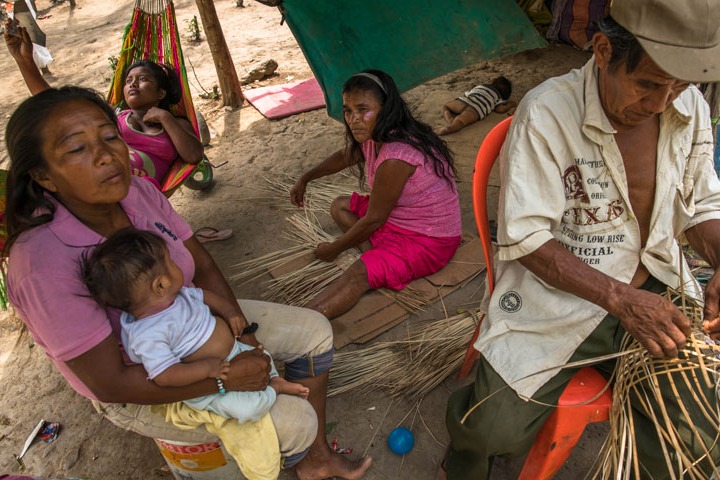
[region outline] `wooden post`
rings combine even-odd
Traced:
[[[213,0],[196,0],[196,2],[203,26],[214,62],[220,86],[224,106],[237,107],[241,105],[244,100],[239,80],[219,22]]]

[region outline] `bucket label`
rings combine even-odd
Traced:
[[[181,469],[192,471],[203,471],[212,470],[224,466],[227,462],[218,442],[214,442],[194,445],[180,445],[168,443],[156,439],[155,441],[166,460]]]

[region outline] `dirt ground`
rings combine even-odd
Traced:
[[[200,43],[184,42],[185,56],[196,106],[207,119],[213,138],[206,152],[215,168],[216,185],[210,190],[201,192],[181,188],[170,200],[194,228],[209,226],[234,229],[232,239],[208,244],[208,249],[225,273],[231,273],[233,265],[289,245],[283,237],[285,212],[262,194],[263,177],[288,174],[296,176],[342,145],[343,128],[320,110],[270,122],[247,103],[237,110],[226,109],[216,101],[199,98],[218,82],[203,30]],[[89,402],[72,391],[18,322],[9,315],[0,321],[0,473],[19,473],[12,454],[19,453],[26,438],[39,419],[61,422],[62,429],[55,443],[34,445],[25,456],[26,474],[51,477],[86,477],[94,479],[169,479],[164,462],[151,440],[121,430],[96,415]],[[329,436],[358,454],[368,453],[376,459],[366,479],[432,479],[448,440],[443,421],[447,396],[460,385],[450,378],[419,402],[390,398],[379,392],[346,394],[329,400],[328,421],[334,425]],[[53,85],[78,84],[106,92],[111,72],[108,61],[120,48],[122,32],[131,14],[130,2],[78,0],[78,7],[71,11],[67,3],[54,4],[47,0],[37,0],[41,27],[48,35],[48,45],[56,60],[51,66]],[[503,74],[513,81],[515,100],[543,80],[581,65],[589,58],[587,53],[562,45],[522,53],[462,69],[407,91],[406,97],[417,117],[432,125],[440,125],[442,104],[475,84]],[[279,10],[248,0],[241,9],[235,0],[219,0],[215,5],[239,76],[258,62],[273,58],[280,65],[275,75],[254,85],[270,85],[309,78],[313,75],[286,24],[281,27]],[[464,229],[474,233],[470,189],[474,155],[486,132],[503,117],[496,114],[447,138],[456,156]],[[14,64],[4,47],[0,47],[0,74],[5,92],[0,98],[0,137],[14,107],[28,95]],[[602,442],[605,426],[590,428],[557,479],[583,478]],[[388,432],[398,424],[411,428],[416,436],[416,448],[403,458],[391,453],[385,444]],[[475,304],[481,299],[479,279],[444,300],[449,311]],[[523,460],[498,460],[493,471],[493,479],[515,479]],[[187,33],[187,22],[198,12],[192,0],[176,0],[176,10],[181,33]],[[261,283],[234,286],[238,297],[261,298]],[[443,316],[437,305],[421,315],[412,317],[406,324]],[[404,323],[382,336],[379,340],[400,338],[407,329]],[[7,162],[3,136],[0,163]],[[291,472],[283,472],[281,479],[296,478]]]

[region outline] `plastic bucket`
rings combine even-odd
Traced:
[[[160,439],[154,439],[169,468],[176,480],[239,480],[243,478],[235,460],[230,456],[220,442],[213,442],[200,444],[185,442],[171,441]]]

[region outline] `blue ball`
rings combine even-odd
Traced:
[[[411,451],[414,446],[414,435],[410,430],[404,427],[397,427],[391,431],[388,437],[388,445],[391,451],[399,455],[404,455]]]

